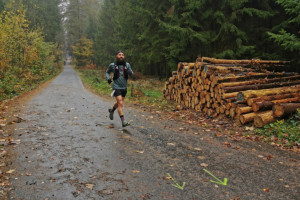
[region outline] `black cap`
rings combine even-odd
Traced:
[[[117,56],[119,53],[123,53],[123,54],[125,53],[121,50],[118,50],[116,53]]]

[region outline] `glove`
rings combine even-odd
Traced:
[[[109,84],[113,81],[110,79],[107,80],[108,84]]]

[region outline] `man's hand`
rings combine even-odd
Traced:
[[[107,80],[108,84],[109,84],[113,81],[110,79]]]

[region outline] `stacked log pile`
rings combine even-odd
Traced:
[[[212,117],[216,117],[222,115],[230,117],[238,120],[243,124],[254,121],[254,126],[261,127],[293,112],[300,107],[300,75],[294,73],[278,72],[270,71],[275,69],[283,71],[288,62],[284,61],[244,60],[227,60],[202,57],[197,59],[195,63],[179,63],[176,71],[172,72],[172,76],[166,84],[163,92],[166,99],[176,101],[181,108],[190,108],[204,113]]]

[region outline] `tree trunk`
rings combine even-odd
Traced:
[[[236,108],[236,114],[239,115],[247,113],[253,112],[253,111],[252,107],[247,106],[243,107],[245,106],[242,107],[240,106]]]
[[[230,82],[220,83],[219,86],[221,88],[230,87],[246,85],[260,84],[269,83],[278,82],[282,81],[282,82],[294,80],[298,80],[300,79],[300,75],[296,75],[294,76],[290,76],[278,78],[266,79],[253,80],[249,81],[235,82]]]
[[[257,115],[256,117],[255,115],[254,121],[254,125],[257,127],[263,127],[265,125],[275,121],[276,119],[273,115],[273,111],[271,110],[264,113],[258,114]]]
[[[299,97],[300,96],[300,92],[295,92],[297,93],[291,93],[275,95],[265,96],[260,97],[256,98],[252,98],[247,100],[247,104],[251,107],[254,102],[265,101],[269,101],[282,99],[289,98]]]
[[[225,93],[233,92],[249,90],[256,90],[272,88],[276,88],[285,86],[289,86],[296,85],[300,84],[300,80],[294,80],[296,81],[288,82],[277,82],[265,84],[246,85],[241,86],[227,87],[223,88],[222,92],[227,92]]]
[[[295,85],[297,86],[286,87],[274,88],[270,89],[254,90],[249,90],[241,92],[240,91],[237,97],[239,102],[240,101],[244,103],[247,102],[248,99],[251,98],[259,97],[269,95],[273,95],[287,93],[292,93],[300,91],[300,85]]]
[[[299,107],[300,109],[300,103],[284,103],[282,104],[278,104],[273,106],[273,112],[274,116],[279,117],[290,114],[296,112]]]
[[[247,60],[236,60],[218,59],[206,57],[202,57],[201,62],[207,61],[211,63],[218,64],[244,64],[248,65],[255,64],[288,64],[291,62],[287,61],[277,61],[261,60],[257,59]]]
[[[275,78],[291,76],[295,76],[297,74],[295,73],[276,73],[272,72],[266,73],[260,73],[250,72],[245,75],[235,76],[227,76],[215,77],[213,80],[214,85],[218,83],[233,82],[249,80],[253,79],[264,78]]]
[[[300,97],[297,97],[293,98],[289,98],[277,100],[269,101],[254,102],[252,105],[253,111],[255,111],[271,109],[273,105],[277,104],[286,103],[300,103]]]

